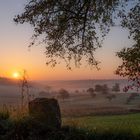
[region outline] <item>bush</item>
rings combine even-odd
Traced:
[[[10,116],[8,111],[3,111],[5,112],[0,112],[0,121],[3,120],[9,119]]]
[[[4,140],[9,139],[13,130],[14,125],[13,124],[12,120],[11,120],[8,112],[0,112],[0,140]]]

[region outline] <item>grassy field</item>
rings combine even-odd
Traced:
[[[129,97],[132,94],[126,93],[117,93],[115,98],[110,101],[105,97],[108,95],[104,95],[98,94],[94,98],[87,94],[79,93],[81,94],[71,95],[68,99],[62,100],[64,99],[58,99],[61,111],[62,117],[80,117],[84,116],[107,115],[118,115],[123,114],[136,113],[140,112],[140,94],[128,103],[126,102]],[[12,98],[8,96],[4,97],[1,97],[0,95],[0,110],[7,108],[13,113],[13,112],[17,112],[21,102],[21,99],[18,97],[14,97]]]
[[[134,133],[134,134],[139,133],[140,133],[140,113],[138,114],[121,115],[105,116],[93,116],[85,117],[69,118],[64,118],[63,120],[63,124],[66,125],[75,126],[81,128],[85,128],[90,130],[103,131],[108,131],[112,130],[117,131],[130,131]]]
[[[109,93],[117,96],[111,100],[108,100],[107,95],[98,94],[93,98],[90,94],[84,93],[70,94],[70,97],[64,100],[60,98],[58,100],[60,107],[61,113],[63,120],[63,127],[59,130],[48,130],[47,126],[45,126],[40,122],[35,122],[27,115],[28,109],[22,110],[22,112],[20,107],[21,103],[20,96],[18,95],[10,94],[10,90],[4,95],[5,91],[3,88],[3,92],[0,92],[0,112],[7,111],[10,113],[10,117],[3,117],[3,114],[0,118],[0,129],[4,130],[0,132],[0,140],[13,140],[17,139],[16,136],[20,140],[35,140],[37,136],[39,140],[45,139],[54,140],[58,140],[58,136],[60,140],[120,140],[140,140],[140,94],[134,98],[129,102],[127,101],[131,94],[129,93]],[[23,118],[24,115],[28,117]],[[49,97],[46,94],[45,97]],[[13,91],[14,94],[14,88]],[[16,139],[10,139],[14,138]]]
[[[140,112],[140,96],[138,96],[134,99],[131,102],[127,103],[126,102],[130,95],[129,93],[118,93],[117,95],[116,93],[116,98],[109,101],[106,97],[106,95],[97,95],[95,96],[97,97],[93,98],[89,95],[86,94],[74,96],[69,98],[70,99],[63,100],[65,101],[61,100],[59,102],[61,110],[62,116],[67,117],[78,117],[85,116],[106,115],[113,115],[134,113],[136,111],[131,111],[133,110],[137,110],[137,112]]]
[[[44,122],[31,118],[33,117],[27,116],[19,119],[15,119],[9,118],[9,116],[6,112],[4,113],[0,113],[0,129],[1,127],[0,136],[0,140],[53,140],[140,140],[140,114],[119,115],[109,116],[99,116],[79,117],[71,119],[69,118],[64,118],[63,121],[63,125],[60,129],[56,129],[52,127],[48,127]]]

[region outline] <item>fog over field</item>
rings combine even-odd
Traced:
[[[39,97],[56,98],[59,102],[61,110],[63,116],[80,116],[96,114],[125,114],[137,109],[140,105],[139,103],[140,99],[140,95],[137,95],[138,91],[132,90],[126,93],[122,89],[128,84],[126,80],[74,80],[72,81],[43,81],[29,82],[30,88],[29,87],[30,100],[35,99],[33,98]],[[8,81],[2,82],[1,80],[0,91],[0,105],[2,106],[6,104],[8,106],[15,106],[20,105],[21,101],[21,85],[20,87],[19,81]],[[96,85],[102,85],[106,84],[109,89],[108,93],[106,94],[95,92],[95,96],[92,96],[88,91],[89,87],[94,89]],[[112,88],[115,84],[115,83],[119,83],[120,87],[120,91],[118,92],[114,92],[113,93]],[[60,95],[60,89],[64,89],[65,93],[67,91],[69,95],[70,96],[62,97]],[[131,97],[133,93],[137,94],[133,97]]]
[[[61,88],[64,88],[71,91],[80,90],[80,91],[85,90],[87,90],[89,88],[93,88],[94,86],[100,84],[98,85],[102,85],[107,84],[109,88],[113,88],[112,87],[115,83],[119,83],[120,85],[121,91],[123,91],[124,86],[128,84],[127,81],[128,80],[119,80],[113,79],[115,80],[109,79],[105,80],[68,80],[64,81],[66,80],[61,81],[63,80],[59,81],[40,81],[41,85],[45,85],[43,86],[47,85],[57,90]]]

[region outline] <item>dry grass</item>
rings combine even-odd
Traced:
[[[84,95],[74,96],[69,99],[68,99],[64,101],[61,100],[59,101],[61,109],[62,115],[66,117],[77,117],[82,116],[99,115],[106,115],[123,114],[127,114],[133,112],[139,112],[139,106],[140,96],[138,97],[137,97],[128,104],[126,104],[126,101],[129,96],[129,94],[123,94],[119,93],[121,94],[117,94],[115,99],[112,99],[112,101],[107,100],[105,95],[97,95],[97,97],[93,98],[92,97],[88,95]]]

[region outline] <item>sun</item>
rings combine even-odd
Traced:
[[[17,72],[14,72],[13,74],[13,78],[18,79],[20,76],[21,75]]]

